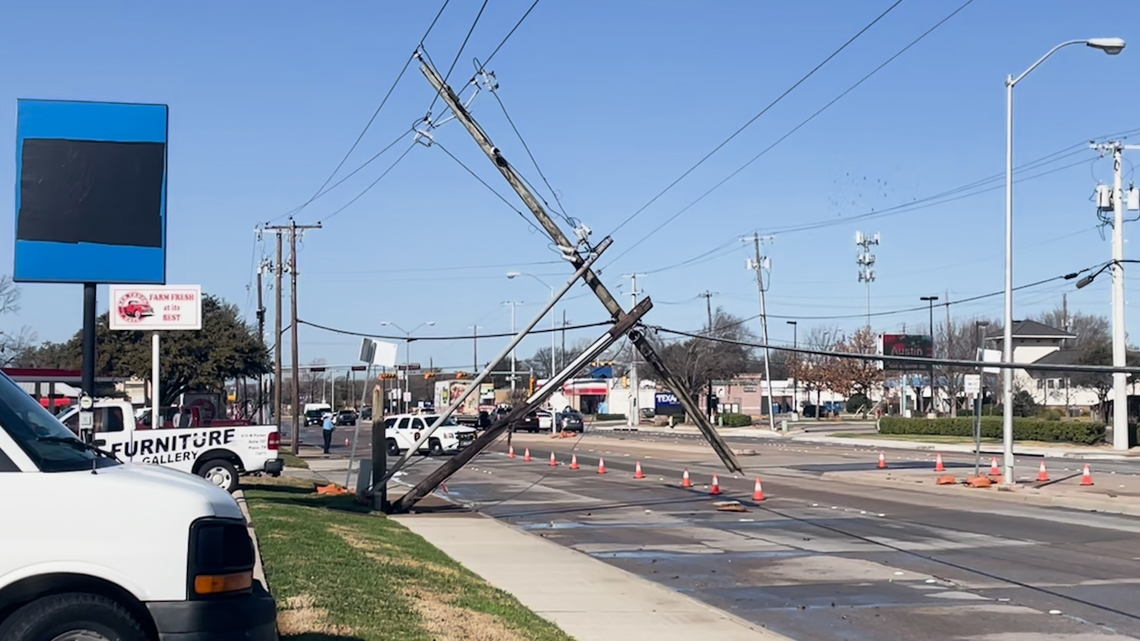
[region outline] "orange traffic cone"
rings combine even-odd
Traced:
[[[524,461],[529,462],[532,460],[529,450],[529,448],[525,448],[524,453]]]
[[[551,452],[549,463],[550,466],[557,466],[558,464],[555,455],[555,453]]]
[[[606,469],[604,463],[604,458],[600,457],[597,472],[599,474],[606,474]]]
[[[636,462],[634,477],[636,479],[644,479],[645,477],[641,467],[640,461]]]
[[[1085,464],[1083,471],[1082,479],[1080,484],[1083,486],[1090,486],[1094,485],[1092,478],[1089,464]]]
[[[1044,460],[1042,460],[1039,469],[1037,480],[1039,482],[1046,482],[1050,480],[1047,472]]]
[[[720,489],[718,476],[714,473],[710,490],[710,494],[715,496],[721,494],[721,489]]]
[[[512,444],[510,447],[509,445],[509,450],[508,457],[514,459],[512,458],[516,458],[516,455]]]
[[[884,454],[880,451],[878,461],[878,466],[877,464],[878,469],[886,469],[887,465],[886,460]]]
[[[687,468],[685,468],[683,474],[682,482],[681,487],[685,488],[689,488],[693,487],[690,477],[689,472]]]
[[[757,478],[755,483],[753,499],[755,501],[761,501],[765,500],[765,496],[762,487],[760,478]]]
[[[572,454],[572,460],[569,469],[576,470],[580,469],[576,456],[576,454]]]
[[[936,457],[935,472],[944,472],[945,470],[941,454],[937,454]]]
[[[990,475],[995,476],[1001,476],[1002,474],[997,461],[996,456],[991,459],[991,464]]]

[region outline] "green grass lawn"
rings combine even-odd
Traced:
[[[309,467],[308,462],[298,456],[294,455],[290,452],[279,452],[279,457],[283,459],[285,467],[308,469]]]
[[[882,434],[871,432],[864,432],[860,433],[834,433],[828,436],[838,438],[888,440],[929,443],[934,444],[964,444],[973,445],[975,439],[970,436],[909,434]],[[1092,446],[1061,442],[1046,442],[1017,440],[1016,445],[1024,447],[1092,447]],[[981,438],[982,446],[991,445],[1001,445],[1003,441],[997,438]]]
[[[283,641],[434,641],[438,639],[481,639],[487,641],[572,641],[570,637],[520,604],[513,596],[494,588],[417,535],[381,515],[370,514],[355,505],[351,497],[326,497],[311,493],[311,486],[265,485],[246,488],[246,498],[257,535],[270,589],[279,604],[278,624]]]

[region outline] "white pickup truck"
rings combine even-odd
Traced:
[[[105,399],[94,402],[94,444],[126,462],[155,464],[200,476],[228,491],[236,490],[240,474],[261,473],[278,476],[283,468],[283,460],[278,457],[279,434],[276,426],[233,425],[150,429],[147,424],[135,421],[133,408],[129,402],[113,399]],[[57,418],[76,435],[81,435],[79,409],[73,408]]]
[[[391,456],[398,456],[415,445],[422,435],[440,416],[435,414],[404,414],[387,417],[384,421],[387,453]],[[476,429],[459,425],[454,419],[449,417],[433,434],[427,443],[424,452],[434,455],[457,452],[471,444],[476,438]]]
[[[0,515],[0,639],[6,641],[82,640],[119,641],[276,641],[276,605],[260,581],[254,578],[255,550],[240,508],[231,495],[201,479],[153,465],[125,464],[79,440],[6,375],[0,373]]]

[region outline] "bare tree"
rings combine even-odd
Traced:
[[[858,358],[835,357],[831,359],[827,368],[828,382],[829,389],[846,397],[856,394],[868,396],[883,383],[884,376],[878,361]],[[863,327],[850,337],[836,342],[834,350],[845,353],[870,355],[878,352],[878,338],[869,327]]]
[[[985,333],[1000,325],[996,320],[979,317],[973,317],[966,319],[951,319],[949,325],[943,323],[937,325],[934,337],[934,357],[940,359],[965,360],[974,361],[977,355],[976,350],[980,345],[978,339],[978,332]],[[958,407],[966,400],[962,396],[964,388],[964,375],[977,373],[975,368],[965,367],[935,366],[935,375],[949,400],[951,416],[957,416]],[[985,329],[979,330],[979,323],[986,323]]]
[[[753,350],[750,346],[719,342],[723,340],[747,343],[756,341],[755,334],[744,325],[743,320],[718,308],[715,312],[711,331],[705,330],[706,337],[666,342],[662,342],[659,353],[666,366],[685,383],[686,387],[694,392],[704,388],[713,381],[729,379],[747,371],[754,362]]]
[[[813,391],[817,394],[815,406],[819,408],[822,391],[826,389],[831,391],[836,383],[836,372],[837,362],[835,357],[808,353],[798,353],[790,357],[788,363],[789,374],[796,378],[801,389],[808,393],[808,399]],[[839,329],[831,326],[820,325],[812,327],[800,341],[805,349],[819,351],[833,351],[838,341]],[[818,409],[815,417],[819,419]]]
[[[5,367],[23,360],[29,352],[34,350],[37,339],[36,333],[30,327],[24,326],[14,332],[0,331],[0,361]],[[10,276],[4,274],[0,279],[0,315],[14,314],[19,311],[20,291]]]

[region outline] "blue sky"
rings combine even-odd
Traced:
[[[862,323],[866,292],[856,277],[854,232],[881,232],[871,306],[877,313],[920,306],[920,295],[961,299],[1003,288],[1003,204],[1001,187],[947,203],[859,221],[850,218],[945,192],[1004,171],[1004,75],[1022,71],[1055,44],[1074,38],[1118,36],[1134,43],[1116,58],[1082,47],[1066,48],[1017,87],[1015,157],[1019,164],[1068,148],[1075,152],[1026,175],[1058,170],[1018,186],[1015,196],[1015,284],[1039,280],[1108,261],[1111,244],[1099,236],[1090,196],[1097,181],[1111,181],[1111,163],[1076,145],[1091,138],[1140,128],[1135,78],[1140,67],[1140,6],[1133,0],[978,0],[641,245],[613,259],[959,6],[962,0],[905,0],[874,27],[620,231],[603,260],[604,280],[628,303],[628,272],[651,272],[638,283],[657,303],[647,322],[686,330],[703,325],[705,289],[717,292],[713,303],[743,317],[759,313],[754,274],[744,268],[751,246],[734,239],[755,230],[777,236],[766,248],[773,266],[768,303],[773,341],[791,340],[786,318],[852,330]],[[254,313],[251,266],[273,249],[269,236],[257,243],[254,228],[306,202],[340,161],[403,65],[442,3],[298,2],[45,2],[7,4],[0,17],[0,111],[9,153],[0,153],[0,184],[13,185],[16,98],[165,102],[170,106],[168,283],[196,284]],[[598,241],[892,3],[888,2],[575,2],[543,0],[492,61],[502,100],[570,215],[590,225]],[[305,235],[300,254],[299,315],[308,322],[384,334],[382,319],[410,328],[434,319],[430,334],[458,335],[509,330],[508,300],[523,301],[519,320],[550,294],[531,278],[507,280],[507,270],[529,271],[554,285],[570,270],[528,225],[438,147],[415,146],[384,180],[334,217],[412,143],[410,135],[358,174],[296,215],[300,223],[323,221],[324,228]],[[0,319],[0,327],[32,326],[43,340],[65,340],[81,323],[80,286],[28,284],[20,315]],[[356,167],[425,115],[432,88],[413,65],[341,173]],[[462,86],[530,5],[530,0],[490,0],[451,78]],[[1058,304],[1066,292],[1072,309],[1108,314],[1111,280],[1103,276],[1083,291],[1059,281],[1019,293],[1014,302],[1018,318]],[[453,0],[425,43],[438,67],[449,67],[482,2]],[[471,109],[502,152],[537,186],[542,183],[492,95],[483,92]],[[458,123],[436,129],[434,138],[521,210],[521,204]],[[301,330],[301,361],[352,362],[360,340],[307,328]],[[470,363],[471,341],[414,345],[414,360],[458,367]],[[605,319],[600,303],[578,288],[562,307],[577,324]],[[926,325],[923,311],[876,317],[879,332]],[[956,317],[1001,313],[1001,296],[952,307]],[[0,263],[11,267],[12,223],[0,235]],[[1129,309],[1130,336],[1140,336],[1140,314]],[[526,355],[550,340],[534,336],[519,352]],[[480,344],[481,358],[503,343],[489,340]],[[1139,274],[1128,281],[1129,296],[1140,293]],[[826,225],[807,231],[786,230],[815,221]]]

